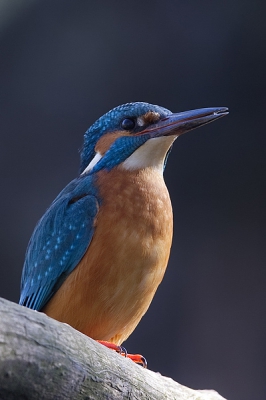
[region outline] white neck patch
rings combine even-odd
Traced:
[[[121,164],[122,168],[128,170],[132,170],[143,169],[149,167],[156,169],[163,173],[164,162],[166,154],[168,150],[176,138],[176,136],[161,136],[163,137],[153,138],[148,140],[141,146],[132,154]]]
[[[102,157],[102,155],[98,152],[97,151],[94,157],[89,164],[82,173],[81,175],[82,175],[88,172],[99,162]]]

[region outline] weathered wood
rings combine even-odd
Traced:
[[[90,400],[97,399],[133,399],[140,400],[161,399],[220,400],[224,399],[215,391],[196,391],[183,386],[169,378],[135,365],[132,361],[121,356],[101,345],[67,325],[54,320],[42,313],[31,310],[0,298],[0,399],[9,400],[23,400],[49,399],[53,400],[70,399],[85,399]]]

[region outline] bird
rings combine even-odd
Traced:
[[[67,185],[54,200],[37,224],[28,244],[21,280],[21,292],[19,304],[44,313],[50,317],[67,324],[91,338],[121,349],[122,344],[134,330],[147,310],[164,275],[168,262],[172,243],[173,227],[173,215],[171,201],[163,176],[168,156],[177,137],[193,129],[216,120],[228,114],[228,108],[224,107],[205,108],[175,113],[163,107],[143,102],[134,102],[117,106],[98,119],[85,133],[78,176]]]

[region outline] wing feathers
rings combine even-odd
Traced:
[[[87,249],[93,236],[95,219],[98,209],[98,200],[92,190],[92,185],[88,186],[88,176],[71,182],[60,194],[51,205],[37,225],[30,240],[27,251],[22,275],[20,304],[39,311],[60,286],[66,278],[77,265]]]

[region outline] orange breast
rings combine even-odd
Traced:
[[[99,171],[97,181],[100,195],[103,200],[95,224],[95,232],[91,243],[86,253],[81,261],[59,289],[43,310],[48,315],[60,321],[68,323],[78,330],[95,339],[111,341],[120,345],[132,332],[147,309],[164,274],[168,261],[172,239],[172,210],[168,192],[161,174],[153,169],[147,169],[139,171],[127,171],[116,168],[109,172]]]

